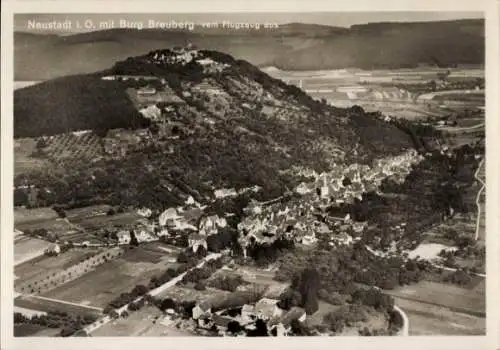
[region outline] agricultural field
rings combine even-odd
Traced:
[[[51,300],[34,296],[19,296],[14,299],[14,306],[35,310],[46,312],[65,312],[69,314],[76,314],[84,316],[87,315],[99,316],[101,313],[101,311],[97,309],[88,307],[65,303],[57,300]]]
[[[60,329],[56,328],[56,329],[33,324],[15,324],[14,327],[14,337],[55,337],[59,335]]]
[[[102,215],[106,215],[111,206],[103,204],[104,205],[99,205],[89,206],[81,208],[78,208],[67,210],[65,212],[67,218],[72,221],[74,220],[76,221],[84,219]]]
[[[473,288],[464,288],[454,285],[428,281],[422,281],[416,284],[400,287],[394,290],[386,291],[386,293],[398,299],[402,299],[419,303],[424,303],[431,307],[439,307],[449,309],[451,313],[452,311],[464,314],[469,314],[478,317],[484,317],[486,311],[485,300],[485,293],[484,284],[480,283]]]
[[[75,248],[56,256],[47,256],[43,255],[18,265],[14,269],[14,274],[17,278],[15,284],[28,281],[31,279],[36,279],[41,274],[49,272],[57,272],[62,271],[86,259],[86,258],[96,254],[100,250],[96,249],[81,249]]]
[[[176,255],[164,253],[162,254],[140,247],[135,248],[127,248],[126,252],[120,257],[100,265],[94,270],[77,279],[64,284],[42,295],[47,297],[76,303],[90,305],[103,308],[112,300],[122,293],[132,290],[135,286],[140,284],[147,285],[152,277],[159,275],[169,267],[174,268],[179,265],[175,262],[171,262]]]
[[[395,303],[404,310],[408,317],[409,321],[409,335],[433,335],[437,334],[444,335],[484,335],[486,324],[485,318],[475,316],[453,311],[448,308],[414,300],[411,300],[395,297]]]
[[[160,253],[164,255],[166,253],[170,255],[171,259],[176,259],[177,255],[182,251],[183,251],[183,248],[164,243],[159,241],[143,243],[142,242],[141,247],[145,250]]]
[[[46,248],[49,247],[51,243],[40,239],[26,236],[20,236],[15,239],[14,244],[14,265],[22,264],[41,255],[43,255]]]
[[[90,160],[97,157],[103,153],[103,149],[98,136],[91,132],[79,133],[81,132],[73,132],[75,133],[60,134],[49,138],[46,142],[46,147],[43,148],[44,153],[50,158],[55,160],[68,159],[73,159]]]
[[[78,229],[73,226],[62,218],[56,218],[58,219],[45,220],[47,221],[32,223],[28,223],[20,225],[15,225],[16,229],[23,231],[30,230],[32,231],[38,229],[46,229],[48,232],[58,236],[62,240],[66,239],[70,236],[75,234],[79,232]]]
[[[106,228],[106,227],[123,226],[131,225],[135,223],[141,217],[134,212],[126,212],[112,215],[98,214],[94,216],[78,216],[70,219],[71,223],[75,224],[84,229],[89,231]]]
[[[36,150],[36,141],[31,138],[20,138],[14,140],[14,174],[17,175],[28,172],[45,167],[49,164],[48,160],[39,158],[36,158],[31,156]]]
[[[41,223],[58,218],[58,214],[51,208],[46,207],[44,208],[36,208],[32,209],[20,208],[14,208],[14,221],[16,226],[26,224],[34,224],[38,222]]]

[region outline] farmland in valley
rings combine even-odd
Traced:
[[[47,146],[43,149],[49,158],[57,160],[66,158],[88,160],[94,158],[102,153],[102,148],[98,136],[91,132],[87,132],[82,134],[71,133],[55,135],[47,141]]]
[[[43,296],[86,305],[90,305],[100,307],[104,307],[121,293],[132,290],[135,286],[140,284],[147,285],[152,277],[159,275],[169,267],[175,268],[178,265],[175,261],[176,254],[159,253],[140,247],[131,249],[126,247],[127,251],[121,257],[105,263],[99,266],[94,270],[75,280],[71,281],[44,294]]]
[[[17,306],[47,312],[63,312],[81,315],[100,315],[101,313],[99,310],[83,306],[69,304],[55,300],[50,300],[34,296],[30,296],[24,295],[25,296],[20,296],[14,299],[14,305]]]
[[[62,271],[97,253],[98,249],[76,249],[76,248],[62,254],[55,256],[47,256],[43,255],[30,260],[15,266],[14,273],[17,278],[15,284],[26,282],[32,279],[37,279],[40,274],[50,272],[57,272]]]
[[[140,217],[139,215],[134,212],[125,212],[112,215],[101,215],[89,217],[83,217],[72,219],[70,219],[72,223],[77,225],[82,228],[89,231],[105,228],[109,226],[123,226],[130,225],[136,222]]]
[[[55,329],[33,324],[15,324],[14,327],[14,337],[24,337],[28,336],[41,337],[51,337],[58,336],[60,331],[59,329]]]
[[[395,297],[396,304],[403,309],[409,318],[410,326],[410,335],[433,335],[437,334],[444,335],[484,335],[486,322],[484,318],[453,311],[445,307],[427,303]]]
[[[36,158],[31,155],[36,151],[36,143],[35,139],[31,138],[20,138],[14,140],[14,173],[18,174],[27,172],[42,168],[49,164],[48,160],[40,158]]]
[[[64,219],[60,218],[55,219],[44,220],[42,221],[30,222],[19,224],[15,224],[16,228],[22,231],[31,230],[31,231],[42,228],[58,236],[63,239],[67,239],[67,236],[71,235],[79,231],[76,229]]]
[[[42,223],[46,221],[58,218],[58,214],[50,208],[44,207],[46,208],[40,208],[28,209],[20,207],[14,209],[14,219],[15,225],[20,225]]]
[[[43,254],[46,248],[50,246],[50,243],[46,241],[37,238],[33,238],[25,236],[20,237],[15,239],[14,246],[14,264],[21,264],[25,262]]]
[[[485,300],[485,294],[484,283],[481,288],[481,284],[472,289],[463,288],[455,285],[426,281],[422,281],[417,284],[409,286],[400,287],[387,293],[399,299],[403,299],[416,302],[425,303],[431,306],[441,307],[446,308],[452,311],[466,314],[470,314],[477,317],[484,317],[486,311]]]

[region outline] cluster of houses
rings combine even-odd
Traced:
[[[396,182],[402,182],[410,172],[413,165],[423,159],[416,151],[409,151],[401,155],[375,161],[371,167],[366,165],[352,164],[346,167],[338,166],[328,173],[318,174],[311,170],[301,170],[299,175],[312,178],[310,183],[302,183],[294,190],[300,195],[300,199],[291,200],[284,204],[278,202],[268,205],[253,201],[249,205],[245,210],[247,216],[238,224],[238,230],[243,233],[240,237],[240,242],[246,254],[246,248],[254,242],[265,243],[270,243],[280,237],[288,239],[306,245],[311,245],[317,242],[320,235],[331,234],[335,244],[350,244],[357,239],[351,236],[359,237],[366,227],[366,222],[355,222],[348,216],[340,218],[332,217],[324,214],[322,210],[329,206],[352,202],[356,198],[361,200],[364,192],[378,189],[383,179],[390,177]]]
[[[207,248],[207,237],[216,234],[228,225],[226,219],[217,215],[205,215],[204,210],[206,207],[195,201],[193,197],[189,196],[186,201],[184,206],[172,207],[165,210],[158,215],[154,215],[153,211],[148,208],[141,208],[136,211],[142,218],[138,220],[136,227],[132,230],[138,243],[154,241],[163,236],[173,236],[181,232],[188,234],[188,242],[194,253],[201,247]],[[131,230],[122,230],[117,233],[117,239],[119,244],[129,244],[132,239]]]
[[[265,297],[243,291],[238,291],[223,297],[215,297],[206,301],[199,303],[193,308],[192,315],[193,320],[197,321],[197,325],[200,329],[211,330],[216,329],[219,335],[230,335],[233,330],[229,329],[231,323],[239,325],[240,332],[248,332],[256,329],[256,324],[257,320],[263,320],[267,326],[268,335],[283,336],[290,335],[291,331],[291,325],[293,321],[304,322],[307,316],[305,310],[299,307],[294,307],[289,310],[281,309],[278,305],[278,300]]]

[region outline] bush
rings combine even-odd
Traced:
[[[343,301],[341,295],[337,292],[328,293],[325,289],[320,289],[318,293],[318,297],[323,300],[333,305],[342,305]]]
[[[160,308],[163,312],[164,311],[168,309],[176,309],[177,305],[175,301],[173,299],[169,298],[165,298],[161,303]]]
[[[472,280],[471,276],[466,272],[462,270],[457,270],[452,273],[444,278],[445,281],[448,282],[459,285],[460,286],[466,286],[470,284]]]
[[[245,283],[246,283],[240,275],[236,276],[219,276],[211,280],[209,284],[212,287],[223,290],[233,292],[241,285]]]
[[[204,283],[200,281],[198,281],[195,285],[194,289],[201,291],[206,290],[206,287]]]
[[[72,335],[78,330],[70,326],[68,327],[64,327],[60,332],[60,336],[63,337],[67,337]]]
[[[243,330],[243,328],[240,324],[240,323],[236,321],[232,321],[228,323],[227,329],[230,333],[235,334],[237,334]]]

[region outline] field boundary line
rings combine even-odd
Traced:
[[[34,299],[38,299],[56,302],[80,307],[102,312],[103,310],[103,308],[96,307],[94,306],[84,305],[76,303],[65,301],[58,299],[49,298],[36,295],[30,295],[30,297]]]

